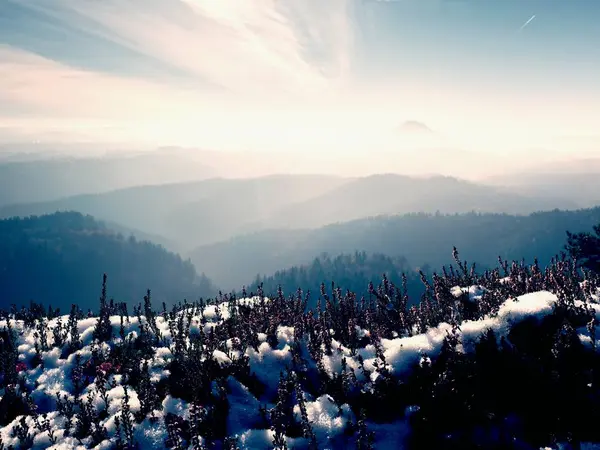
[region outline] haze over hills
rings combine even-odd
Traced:
[[[500,212],[516,214],[523,214],[556,208],[570,209],[578,207],[577,203],[569,200],[557,200],[549,198],[527,197],[519,194],[505,193],[495,188],[476,184],[450,177],[433,176],[416,178],[390,174],[360,178],[344,184],[315,198],[285,207],[268,220],[271,227],[313,228],[337,222],[343,222],[371,216],[401,214],[416,212],[464,213],[473,211],[486,212]]]
[[[333,257],[345,253],[360,251],[383,254],[393,257],[404,257],[411,269],[440,270],[441,266],[453,263],[451,250],[455,245],[459,250],[463,259],[476,263],[481,267],[496,267],[498,255],[507,260],[521,260],[532,261],[537,257],[541,265],[548,264],[551,258],[560,252],[568,230],[573,232],[590,231],[595,224],[600,223],[600,207],[574,211],[551,211],[522,216],[502,214],[477,214],[443,215],[413,214],[389,217],[377,217],[336,224],[312,230],[268,230],[235,238],[221,243],[199,247],[188,254],[198,269],[205,273],[221,288],[226,290],[237,289],[254,281],[257,274],[272,275],[277,271],[311,263],[315,257],[325,253]]]
[[[436,135],[429,136],[393,134],[382,132],[381,136],[370,137],[364,145],[374,150],[366,154],[350,150],[338,151],[307,152],[301,149],[280,152],[264,148],[250,151],[236,150],[215,150],[193,147],[165,146],[153,149],[146,148],[132,149],[124,145],[110,144],[104,146],[85,144],[7,144],[0,155],[0,184],[3,194],[0,198],[0,205],[27,202],[54,200],[67,196],[88,193],[98,193],[132,186],[193,181],[214,177],[235,178],[253,178],[282,174],[304,175],[315,174],[349,177],[359,177],[384,173],[392,173],[419,176],[425,174],[439,174],[469,179],[476,178],[490,161],[476,152],[468,151],[441,141]],[[40,181],[31,187],[22,181],[28,177],[35,177]],[[492,166],[499,169],[508,163],[497,160]]]
[[[522,146],[521,150],[485,152],[480,148],[465,146],[462,142],[433,129],[425,122],[407,120],[388,130],[383,125],[378,133],[363,137],[359,151],[352,146],[359,145],[354,141],[319,150],[320,147],[275,149],[268,147],[247,149],[215,149],[193,146],[161,146],[121,144],[58,141],[41,143],[12,142],[0,144],[0,206],[14,204],[55,200],[74,195],[100,193],[135,186],[187,182],[217,177],[230,178],[253,178],[281,174],[318,174],[356,178],[380,174],[402,174],[408,176],[443,175],[498,186],[520,186],[525,178],[531,184],[543,174],[572,174],[575,179],[567,181],[576,191],[578,182],[576,174],[600,173],[600,164],[591,151],[582,154],[574,152],[568,161],[552,145],[536,148]],[[597,199],[589,195],[579,206],[593,206]],[[547,190],[522,192],[532,196],[548,196]],[[567,196],[558,193],[552,197],[574,200],[574,195],[570,191]],[[26,180],[37,180],[33,184]]]
[[[143,186],[114,191],[102,194],[82,195],[51,202],[7,206],[0,209],[0,217],[36,215],[52,213],[56,211],[77,211],[130,228],[161,236],[172,241],[180,248],[188,249],[201,244],[226,239],[247,229],[247,224],[269,217],[283,206],[306,200],[349,181],[339,177],[308,175],[304,176],[276,176],[253,179],[213,179],[189,183]]]
[[[134,187],[100,194],[81,195],[50,202],[13,205],[0,208],[0,217],[36,215],[53,213],[57,211],[77,211],[130,228],[163,237],[177,245],[178,250],[188,250],[196,246],[226,240],[238,234],[276,228],[311,228],[370,216],[416,212],[433,212],[454,213],[475,211],[486,212],[501,212],[522,214],[555,208],[576,208],[576,202],[523,196],[447,177],[415,178],[398,175],[381,175],[352,179],[329,176],[305,175],[280,175],[251,179],[212,179],[198,182]]]
[[[214,176],[216,172],[207,165],[184,158],[174,154],[163,154],[156,152],[139,154],[111,155],[101,157],[87,158],[59,156],[51,159],[37,159],[29,161],[17,161],[0,163],[0,206],[19,203],[47,201],[79,194],[105,192],[121,188],[143,184],[157,184],[180,181],[197,180]]]
[[[573,159],[550,163],[542,164],[523,170],[505,174],[501,176],[488,177],[481,182],[499,188],[504,192],[516,192],[526,195],[549,198],[573,199],[582,207],[590,207],[600,204],[600,158],[587,158],[585,159]]]
[[[535,197],[575,200],[578,205],[582,207],[592,207],[600,204],[600,173],[562,173],[528,174],[520,176],[511,176],[500,179],[491,180],[490,185],[496,185],[504,192],[520,193],[526,195],[537,196]]]

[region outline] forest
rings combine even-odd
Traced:
[[[217,292],[207,277],[197,274],[193,264],[155,244],[116,233],[102,223],[88,216],[73,212],[65,212],[46,216],[8,219],[0,221],[0,295],[2,305],[16,304],[20,306],[33,301],[68,312],[72,303],[76,303],[86,310],[97,306],[97,299],[103,273],[109,272],[111,279],[111,293],[121,301],[138,302],[151,286],[158,297],[173,303],[182,299],[212,296]]]
[[[505,260],[537,261],[544,269],[561,250],[568,231],[589,233],[600,220],[600,208],[571,211],[556,210],[523,216],[503,214],[415,214],[375,217],[337,224],[311,230],[283,230],[243,235],[222,243],[195,249],[188,259],[166,249],[149,236],[75,212],[60,212],[49,215],[0,220],[0,276],[3,304],[27,304],[32,301],[68,310],[73,302],[87,310],[96,306],[97,293],[103,272],[109,276],[112,296],[120,301],[139,302],[151,287],[155,300],[170,306],[183,298],[191,301],[214,296],[220,291],[226,293],[255,291],[262,282],[266,296],[276,293],[280,285],[287,293],[301,288],[317,295],[323,282],[330,288],[333,281],[339,287],[361,295],[367,292],[370,282],[377,283],[384,274],[397,285],[405,275],[411,305],[422,298],[420,272],[431,278],[435,269],[453,263],[452,248],[456,245],[465,259],[482,271],[495,268],[499,257]]]
[[[436,214],[418,213],[371,217],[348,222],[338,223],[310,230],[270,230],[237,236],[227,241],[200,247],[188,253],[197,270],[204,273],[223,291],[237,290],[256,278],[257,274],[268,277],[281,270],[310,265],[314,259],[325,253],[331,257],[363,251],[370,255],[379,254],[406,260],[407,272],[421,269],[426,273],[452,263],[452,247],[460,248],[463,257],[483,270],[496,267],[499,255],[502,259],[533,261],[536,257],[542,266],[549,264],[553,256],[560,252],[568,230],[575,232],[590,232],[595,224],[600,223],[600,208],[567,211],[554,210],[522,215],[480,213],[474,212],[462,214]]]

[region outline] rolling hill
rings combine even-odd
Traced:
[[[593,226],[600,222],[600,208],[572,211],[552,211],[535,213],[525,216],[502,214],[481,214],[475,213],[450,215],[434,214],[414,214],[386,217],[377,217],[336,224],[312,230],[287,230],[265,231],[238,237],[221,243],[200,247],[189,253],[191,259],[199,270],[203,270],[222,290],[239,289],[243,285],[249,285],[258,275],[269,275],[283,269],[311,263],[314,258],[324,253],[334,256],[359,251],[384,254],[393,257],[404,257],[411,268],[439,267],[452,263],[452,247],[456,246],[464,259],[484,266],[496,267],[498,255],[508,260],[525,258],[528,262],[537,257],[541,264],[545,264],[562,249],[566,238],[566,231],[591,231]]]
[[[269,217],[285,205],[305,201],[347,182],[344,178],[307,175],[303,176],[274,176],[252,179],[213,179],[196,182],[133,187],[101,194],[79,195],[55,201],[8,206],[0,209],[0,218],[54,213],[58,211],[76,211],[147,233],[158,235],[173,242],[181,248],[189,249],[198,245],[224,240],[242,232],[253,229],[247,224]]]
[[[577,207],[574,202],[549,198],[528,197],[511,192],[504,192],[494,187],[484,186],[451,177],[434,176],[430,177],[410,177],[392,174],[371,176],[353,180],[319,196],[303,202],[284,207],[267,221],[271,227],[286,228],[293,224],[293,228],[314,228],[338,222],[344,222],[372,216],[415,213],[420,212],[449,214],[474,212],[497,212],[513,214],[524,214],[557,208],[567,209]]]
[[[434,213],[499,212],[521,214],[542,210],[574,207],[574,203],[544,198],[526,197],[521,195],[448,177],[415,178],[401,175],[381,175],[358,178],[344,178],[314,175],[280,175],[248,179],[213,179],[195,182],[134,187],[100,194],[79,195],[55,201],[6,206],[0,209],[0,218],[54,213],[58,211],[76,211],[173,241],[174,249],[181,251],[226,240],[235,236],[270,229],[294,229],[313,228],[373,216],[419,212]]]
[[[109,294],[117,300],[136,304],[142,300],[147,288],[152,288],[152,297],[159,305],[163,300],[169,304],[181,301],[185,298],[193,299],[216,294],[212,284],[204,275],[199,276],[191,262],[182,260],[178,255],[168,252],[163,248],[147,241],[138,241],[133,237],[126,238],[91,217],[72,212],[20,219],[0,220],[0,284],[2,288],[0,303],[6,307],[11,304],[27,304],[31,300],[68,311],[72,303],[78,303],[84,308],[96,308],[104,272],[108,275]]]
[[[274,296],[280,287],[284,293],[291,295],[300,288],[305,295],[309,290],[311,294],[307,304],[310,309],[315,307],[320,294],[320,288],[323,283],[327,293],[331,292],[332,283],[344,293],[349,291],[357,295],[358,299],[369,296],[369,283],[377,286],[382,282],[383,273],[389,282],[401,288],[404,274],[406,278],[406,291],[409,303],[417,304],[423,291],[423,285],[417,272],[409,266],[406,260],[401,257],[392,258],[382,254],[368,254],[364,252],[356,252],[352,254],[342,254],[333,258],[328,255],[322,255],[314,259],[311,263],[278,271],[269,276],[258,277],[253,283],[246,287],[247,292],[256,293],[260,285],[266,295]]]
[[[600,169],[596,172],[572,172],[566,170],[562,172],[532,173],[510,175],[488,179],[487,183],[497,187],[505,193],[516,193],[550,199],[560,199],[564,201],[573,202],[579,207],[586,208],[600,205]],[[590,161],[590,167],[594,168],[594,161]],[[600,161],[595,161],[596,166]]]

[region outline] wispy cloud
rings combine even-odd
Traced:
[[[142,79],[133,79],[74,68],[32,53],[0,45],[0,103],[11,104],[19,107],[23,111],[29,111],[37,114],[67,117],[94,117],[105,118],[134,116],[143,117],[166,101],[166,105],[183,100],[188,92],[170,86]]]
[[[506,30],[472,26],[480,8],[490,8],[497,3],[463,0],[402,0],[394,4],[361,0],[0,0],[0,127],[53,128],[95,127],[101,130],[122,130],[123,138],[134,127],[137,136],[169,142],[173,136],[214,145],[227,139],[240,146],[245,145],[245,135],[262,145],[294,142],[306,149],[308,136],[316,142],[338,142],[342,133],[353,143],[358,132],[380,133],[382,127],[393,127],[404,118],[422,117],[428,124],[471,136],[474,122],[479,130],[497,128],[501,120],[520,128],[523,117],[534,117],[544,129],[550,116],[560,124],[566,120],[550,105],[560,97],[591,111],[570,120],[579,128],[589,128],[597,105],[596,71],[566,69],[559,77],[540,73],[540,83],[530,83],[523,74],[534,76],[542,65],[521,61],[521,51],[507,49],[506,57],[493,62],[486,42],[495,32],[499,43]],[[373,137],[365,137],[365,148],[372,148]],[[580,66],[592,67],[593,63],[580,58]],[[478,51],[465,53],[463,43]],[[520,29],[527,27],[536,18],[534,14]],[[491,90],[486,82],[493,79],[498,81]],[[579,54],[573,51],[573,60],[578,63]],[[540,57],[552,62],[548,52]],[[482,42],[472,36],[481,32]],[[574,82],[563,83],[566,75]],[[578,88],[582,93],[568,94]]]
[[[7,17],[5,31],[0,33],[0,44],[9,45],[3,49],[3,79],[9,81],[0,85],[0,96],[29,104],[45,103],[48,107],[64,109],[82,103],[79,99],[62,101],[58,95],[43,91],[54,82],[64,89],[73,89],[88,100],[88,106],[104,101],[103,96],[120,97],[131,91],[148,97],[141,103],[149,103],[154,96],[164,96],[165,89],[178,90],[182,85],[197,92],[267,99],[285,96],[302,97],[327,92],[349,74],[353,49],[353,36],[351,7],[356,0],[287,0],[250,0],[243,2],[203,0],[116,0],[90,1],[58,0],[6,0],[5,11],[14,13],[16,22]],[[26,69],[28,74],[19,82],[20,76]]]
[[[280,141],[314,138],[323,140],[323,124],[332,119],[318,114],[324,105],[332,105],[337,92],[344,89],[351,74],[354,45],[353,0],[288,0],[251,0],[244,2],[201,0],[111,0],[95,1],[54,0],[51,4],[43,0],[6,0],[5,9],[14,19],[0,24],[0,61],[0,124],[45,130],[58,129],[66,124],[74,132],[91,129],[104,130],[117,124],[122,130],[118,137],[167,142],[198,142],[208,146],[272,145],[275,130]]]

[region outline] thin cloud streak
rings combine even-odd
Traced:
[[[179,89],[166,85],[141,79],[133,79],[76,69],[29,52],[1,46],[0,48],[0,101],[20,106],[34,115],[51,115],[55,117],[91,117],[110,119],[132,117],[144,117],[161,107],[168,109],[198,97],[194,92]]]
[[[530,24],[536,17],[536,15],[532,15],[520,28],[520,32],[522,30]]]

